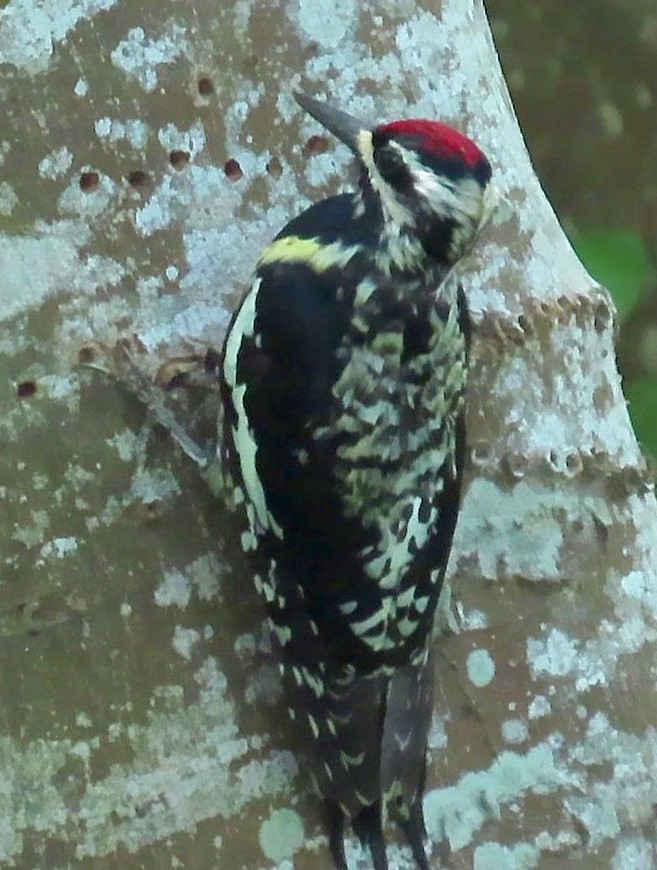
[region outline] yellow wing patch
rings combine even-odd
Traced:
[[[260,258],[258,265],[263,266],[278,263],[288,263],[297,262],[306,265],[319,274],[331,268],[343,268],[360,249],[359,245],[344,245],[339,242],[323,243],[317,238],[304,239],[297,236],[286,236],[275,241],[266,248]]]

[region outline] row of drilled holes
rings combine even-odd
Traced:
[[[86,193],[91,193],[99,187],[100,177],[98,172],[92,170],[81,173],[79,180],[80,189]],[[327,148],[327,140],[322,136],[314,135],[309,138],[304,149],[304,155],[309,156],[323,153]],[[151,186],[151,180],[149,174],[143,170],[135,170],[127,176],[128,183],[134,188],[143,190]],[[182,170],[190,161],[191,157],[189,153],[183,150],[172,150],[169,154],[169,162],[176,170]],[[224,173],[229,180],[234,182],[240,180],[243,176],[243,172],[237,159],[231,158],[224,165]],[[268,162],[266,166],[267,173],[274,178],[279,178],[282,174],[283,168],[279,158],[273,157]]]
[[[79,179],[80,190],[88,194],[98,188],[100,181],[100,176],[95,170],[82,172]],[[326,138],[318,135],[313,135],[307,141],[303,152],[308,156],[324,153],[328,146]],[[138,189],[143,189],[150,186],[150,176],[143,170],[135,170],[127,176],[127,180],[130,185]],[[183,150],[174,149],[169,154],[169,162],[176,169],[180,170],[187,166],[191,157],[189,153]],[[237,159],[231,158],[224,164],[224,171],[227,178],[232,181],[239,181],[243,176],[243,172]],[[36,393],[37,387],[34,381],[23,381],[17,385],[17,396],[22,399],[31,397]],[[214,85],[211,79],[207,77],[200,77],[197,83],[198,93],[202,96],[211,96],[214,92]],[[266,164],[266,172],[273,177],[278,178],[282,175],[283,169],[281,162],[275,156]]]
[[[80,189],[86,193],[94,191],[99,185],[100,177],[98,173],[92,170],[81,173],[79,180]],[[136,170],[127,176],[128,183],[135,188],[144,189],[150,185],[149,174],[142,170]],[[190,154],[183,150],[171,150],[169,160],[172,166],[177,169],[182,169],[190,162]],[[209,96],[214,93],[214,84],[208,76],[202,76],[197,81],[197,88],[200,96]],[[229,175],[228,171],[225,167],[226,174]]]
[[[86,193],[92,192],[98,188],[100,181],[100,177],[98,172],[92,170],[81,172],[79,179],[79,185],[81,190]],[[143,170],[139,169],[130,173],[127,177],[127,181],[132,187],[143,190],[151,185],[151,180],[149,174]],[[179,170],[183,169],[190,161],[190,154],[182,150],[172,150],[169,155],[169,160],[172,166]]]

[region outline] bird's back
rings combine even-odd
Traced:
[[[292,716],[308,737],[313,775],[331,807],[354,818],[358,835],[380,841],[378,867],[382,867],[381,802],[402,821],[419,812],[431,699],[428,647],[434,614],[457,516],[463,443],[463,411],[468,329],[461,288],[438,272],[401,277],[377,265],[378,227],[362,213],[356,196],[345,195],[321,202],[290,223],[262,254],[253,284],[231,324],[224,349],[223,382],[225,462],[232,475],[233,497],[243,520],[242,546],[252,556],[257,587],[266,601]]]

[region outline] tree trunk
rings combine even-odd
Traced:
[[[374,122],[410,116],[438,117],[467,131],[491,158],[504,205],[463,275],[476,330],[469,405],[470,472],[451,563],[453,633],[441,638],[426,815],[430,836],[451,849],[451,867],[566,867],[594,854],[600,867],[647,868],[655,865],[657,608],[657,511],[615,370],[612,303],[580,267],[532,171],[498,63],[480,0],[313,0],[236,2],[91,0],[11,0],[0,13],[0,77],[5,121],[0,139],[0,352],[5,372],[0,391],[2,534],[0,716],[0,864],[22,866],[292,868],[328,867],[317,802],[298,763],[261,625],[261,613],[222,507],[188,461],[163,437],[142,438],[145,408],[125,385],[73,366],[103,345],[111,356],[127,337],[153,373],[167,358],[220,345],[230,311],[265,243],[307,203],[350,183],[346,149],[336,147],[295,107],[290,90],[298,85]],[[411,867],[407,852],[392,847],[393,867]]]

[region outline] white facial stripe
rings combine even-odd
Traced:
[[[490,184],[483,191],[476,178],[468,177],[453,180],[436,174],[425,166],[414,151],[392,140],[388,145],[399,153],[409,171],[414,189],[419,199],[423,200],[427,210],[452,220],[455,224],[450,247],[450,254],[455,260],[464,255],[472,246],[494,210],[497,198]],[[367,170],[371,186],[380,199],[385,218],[384,232],[387,250],[393,262],[402,268],[411,268],[422,259],[423,251],[413,236],[405,231],[405,227],[412,227],[416,219],[398,197],[391,185],[383,179],[374,161],[372,132],[365,130],[359,134],[358,143],[361,158]],[[386,264],[383,259],[376,264],[383,268]]]
[[[488,224],[494,215],[500,203],[500,195],[498,189],[490,182],[484,190],[482,216],[479,228],[481,232]]]
[[[478,225],[482,217],[483,209],[482,188],[474,178],[466,177],[460,180],[451,180],[437,174],[426,168],[414,152],[399,147],[413,180],[413,185],[418,194],[425,198],[432,211],[451,216],[457,221],[461,215]]]
[[[433,212],[443,214],[451,218],[455,223],[450,248],[451,255],[455,258],[463,257],[474,245],[497,206],[498,196],[492,185],[488,184],[483,190],[477,180],[467,176],[459,180],[452,180],[441,178],[426,168],[414,154],[406,152],[415,190],[426,202]]]

